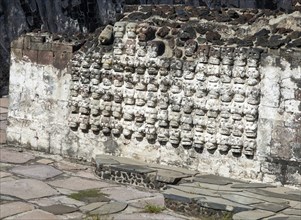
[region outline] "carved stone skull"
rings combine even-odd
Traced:
[[[136,33],[137,23],[135,23],[131,22],[127,24],[126,29],[127,34],[128,38],[130,38],[135,39],[136,37]]]
[[[116,38],[122,38],[124,34],[125,30],[125,27],[126,23],[124,22],[116,22],[114,25],[113,30],[115,39]]]

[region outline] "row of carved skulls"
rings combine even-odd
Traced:
[[[125,83],[137,84],[139,82],[146,84],[150,83],[154,81],[171,84],[174,81],[182,80],[188,83],[192,83],[193,79],[201,82],[216,83],[220,82],[225,83],[246,84],[251,86],[259,84],[260,78],[260,74],[257,68],[252,67],[245,69],[244,67],[236,66],[233,67],[229,66],[220,66],[208,64],[201,64],[197,66],[197,69],[189,68],[183,70],[179,68],[163,69],[158,69],[154,66],[150,64],[149,66],[142,69],[137,68],[132,71],[127,72],[122,70],[118,66],[118,71],[114,70],[108,70],[97,68],[93,65],[88,68],[81,68],[73,70],[71,75],[73,81],[81,81],[82,84],[90,84],[96,85],[101,82],[109,84],[105,86],[108,86],[114,83],[120,86]]]
[[[208,133],[214,134],[219,132],[224,135],[231,135],[232,132],[236,136],[242,136],[245,131],[247,137],[256,137],[257,129],[257,121],[250,121],[245,118],[234,117],[224,118],[214,118],[203,115],[197,115],[193,116],[190,114],[183,114],[172,112],[169,113],[167,110],[155,111],[152,109],[148,109],[148,111],[138,110],[134,113],[129,111],[125,111],[122,116],[124,122],[131,122],[139,124],[143,124],[152,125],[159,127],[167,127],[178,128],[180,127],[184,130],[190,131],[194,129],[200,132],[207,130]],[[91,116],[83,113],[79,114],[73,113],[71,118],[72,118],[74,122],[78,122],[82,118],[93,119],[93,123],[94,122],[100,123],[101,119],[110,118],[117,121],[122,121],[120,116],[120,112],[117,112],[112,116],[107,109],[103,109],[103,114],[101,115],[92,113]]]
[[[141,111],[155,111],[164,110],[174,114],[181,114],[182,111],[185,114],[206,115],[213,118],[217,118],[219,114],[223,118],[235,117],[235,119],[246,117],[248,121],[253,121],[257,119],[258,111],[258,100],[248,99],[245,101],[220,102],[217,96],[210,96],[200,99],[185,97],[173,96],[169,99],[169,95],[158,98],[152,93],[146,94],[142,96],[131,96],[131,94],[125,93],[116,94],[113,96],[104,95],[107,97],[101,100],[93,99],[81,99],[71,98],[69,105],[72,112],[79,112],[83,114],[89,114],[100,115],[103,109],[107,109],[108,114],[112,115],[116,113],[120,115],[127,111],[134,115],[135,109],[139,109]],[[114,101],[112,101],[112,97],[114,97]]]
[[[77,129],[78,127],[82,130],[88,130],[90,129],[94,132],[102,131],[106,135],[111,134],[117,137],[121,135],[127,138],[132,138],[141,139],[145,138],[150,141],[169,142],[174,145],[181,145],[186,147],[193,146],[196,148],[206,148],[209,150],[214,150],[218,148],[223,151],[227,151],[231,148],[236,153],[241,153],[243,145],[248,155],[253,155],[256,145],[255,137],[256,139],[257,123],[245,122],[247,123],[243,133],[241,133],[242,125],[232,124],[233,130],[232,132],[225,131],[223,127],[218,128],[207,127],[207,129],[197,127],[191,128],[186,123],[179,127],[162,127],[151,124],[147,124],[139,122],[126,121],[120,122],[120,120],[113,119],[109,117],[90,117],[86,115],[71,114],[69,118],[69,126],[73,129]],[[220,126],[225,126],[222,122]],[[252,123],[249,126],[248,123]],[[227,130],[229,130],[228,126]]]
[[[229,102],[233,99],[238,102],[243,102],[246,98],[255,104],[259,104],[260,94],[260,90],[259,85],[249,85],[231,82],[229,83],[223,83],[220,81],[194,81],[190,82],[168,77],[161,77],[160,79],[149,77],[140,77],[133,74],[133,76],[127,76],[124,82],[123,76],[117,75],[104,78],[96,84],[84,84],[79,81],[74,81],[70,88],[72,98],[75,97],[80,96],[84,98],[89,97],[91,94],[94,99],[99,99],[106,94],[107,95],[112,96],[112,94],[123,94],[134,97],[139,96],[143,97],[147,94],[168,94],[189,97],[201,98],[206,96],[221,97],[221,101]]]
[[[140,44],[143,51],[139,54],[144,57],[147,51],[151,57],[156,57],[160,54],[157,53],[164,42],[159,40],[152,40],[156,36],[155,32],[157,31],[155,27],[147,23],[142,23],[138,24],[133,22],[116,22],[114,26],[108,25],[102,32],[99,36],[99,41],[103,44],[110,43],[111,39],[114,38],[114,54],[119,55],[123,54],[124,52],[128,55],[135,55],[135,48],[137,44],[136,37]],[[192,56],[195,52],[199,52],[202,56],[202,59],[209,60],[205,58],[210,56],[213,63],[222,58],[226,63],[230,62],[231,63],[233,59],[238,60],[237,65],[244,65],[247,56],[253,62],[250,62],[252,66],[257,66],[258,60],[260,59],[260,55],[262,51],[256,48],[247,49],[243,48],[222,47],[214,46],[209,47],[206,45],[198,45],[198,42],[192,39],[191,39],[184,42],[185,54],[187,57]]]

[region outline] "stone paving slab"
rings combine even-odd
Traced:
[[[251,210],[253,211],[248,211],[240,212],[236,214],[233,215],[233,220],[257,220],[261,219],[275,215],[275,213],[267,211],[257,210]]]
[[[53,205],[41,207],[41,210],[57,215],[61,215],[70,213],[74,212],[78,210],[78,208],[73,207],[59,204],[55,204]]]
[[[104,182],[92,180],[85,179],[77,177],[71,177],[64,179],[56,180],[48,182],[51,185],[55,187],[60,187],[72,190],[85,190],[89,189],[100,188],[116,186],[115,184],[111,184]]]
[[[176,185],[170,185],[169,188],[173,188],[178,190],[181,191],[192,194],[196,194],[199,195],[204,196],[219,197],[219,194],[218,194],[214,191],[206,189],[194,187],[192,187],[181,185],[180,186]]]
[[[121,201],[124,202],[130,200],[145,198],[151,197],[157,195],[154,193],[148,192],[144,192],[131,187],[115,187],[111,188],[105,188],[100,191],[108,196],[108,198],[113,199],[117,201]]]
[[[290,203],[286,200],[278,198],[264,196],[253,193],[246,191],[242,191],[238,192],[231,192],[237,195],[245,196],[251,198],[255,198],[266,202],[278,204],[283,204],[288,203],[286,204]]]
[[[198,171],[190,170],[184,168],[171,166],[158,164],[148,164],[147,163],[148,167],[156,169],[169,170],[184,174],[192,176],[194,176],[200,173]]]
[[[128,205],[126,203],[116,202],[110,202],[112,203],[107,203],[96,209],[90,212],[91,215],[108,215],[120,212],[126,209]]]
[[[297,209],[301,209],[301,202],[295,201],[289,201],[289,204],[292,208]]]
[[[290,216],[281,214],[277,214],[271,217],[265,218],[262,219],[267,220],[300,220],[300,217],[298,216]]]
[[[10,202],[12,203],[1,204],[0,207],[0,219],[10,216],[18,214],[24,212],[30,211],[34,209],[35,207],[31,204],[23,202]]]
[[[11,171],[12,173],[21,175],[23,176],[41,180],[44,180],[55,177],[63,173],[59,170],[58,170],[51,166],[47,165],[29,165],[27,166],[20,166],[12,168]]]
[[[2,178],[7,177],[12,175],[12,174],[7,172],[1,171],[0,172],[0,178]]]
[[[55,161],[48,159],[43,159],[45,158],[35,161],[38,163],[47,165],[52,163]]]
[[[156,170],[148,168],[147,166],[138,165],[126,164],[120,164],[116,165],[111,165],[111,167],[112,169],[122,171],[136,173],[145,174],[153,172],[157,171]]]
[[[14,201],[18,201],[19,199],[14,197],[3,195],[0,194],[0,204],[1,202]]]
[[[35,210],[34,210],[17,215],[3,219],[6,220],[56,220],[60,219],[56,216],[50,213],[46,212],[42,210],[37,209]]]
[[[281,212],[282,213],[287,215],[291,215],[300,216],[300,220],[301,218],[301,210],[299,209],[286,209]]]
[[[12,196],[26,200],[30,199],[39,198],[47,196],[51,196],[56,195],[59,193],[45,183],[41,181],[32,179],[18,179],[20,180],[16,180],[4,182],[0,182],[0,194]]]
[[[80,164],[78,164],[66,161],[60,161],[58,162],[57,162],[53,165],[58,169],[60,169],[66,171],[70,171],[87,170],[88,168],[88,166]]]
[[[15,151],[3,148],[0,148],[0,162],[9,163],[18,164],[22,164],[28,162],[29,160],[33,160],[35,158],[34,156],[30,154],[17,152]]]
[[[187,174],[173,170],[163,169],[157,169],[156,178],[156,180],[162,182],[167,183],[171,183],[178,182],[180,179],[188,177],[191,177],[191,174]]]
[[[13,181],[18,179],[18,178],[13,176],[9,176],[9,177],[0,178],[0,182],[8,182]]]
[[[143,162],[128,158],[122,157],[113,156],[109,155],[96,155],[95,159],[94,159],[96,164],[100,165],[123,164],[140,165],[146,165]]]
[[[216,210],[222,210],[236,213],[248,210],[250,210],[255,209],[250,206],[245,205],[233,202],[222,198],[210,197],[206,196],[208,197],[198,199],[197,204],[202,205],[200,206]]]
[[[185,203],[193,203],[191,202],[195,201],[200,198],[205,198],[203,197],[202,196],[188,193],[178,190],[170,188],[162,192],[165,198],[168,199],[179,201]]]
[[[246,191],[250,192],[264,196],[278,198],[290,200],[292,200],[296,201],[301,202],[301,196],[293,194],[284,194],[268,191],[261,189],[249,189]]]
[[[217,182],[227,182],[228,184],[231,183],[245,183],[245,181],[243,181],[239,180],[226,177],[218,176],[210,174],[197,174],[195,177],[195,179],[199,178],[206,179],[215,180]]]
[[[258,203],[260,204],[255,204],[251,206],[254,207],[254,208],[263,210],[275,212],[275,213],[285,209],[289,207],[291,207],[287,204],[282,204],[266,203]]]
[[[239,183],[231,185],[231,188],[245,189],[249,189],[264,188],[275,188],[277,187],[269,184],[259,183]]]
[[[165,202],[164,197],[163,195],[158,193],[158,194],[152,197],[145,198],[132,200],[128,200],[127,202],[130,206],[143,209],[148,205],[150,204],[155,206],[164,207],[165,207]]]
[[[182,220],[187,218],[182,218],[166,214],[161,213],[157,214],[145,213],[134,213],[130,214],[125,214],[127,215],[122,214],[114,215],[114,220]]]
[[[78,211],[79,212],[75,212],[62,215],[57,215],[60,219],[73,220],[86,220],[83,213]]]
[[[221,180],[217,179],[204,177],[198,176],[199,177],[195,177],[194,180],[196,182],[211,184],[220,185],[226,185],[231,184],[234,182],[225,180],[219,179]]]
[[[80,210],[85,213],[90,212],[102,206],[108,202],[93,202],[95,203],[91,203],[87,205],[80,207]]]
[[[232,193],[233,194],[227,193],[221,193],[220,195],[221,197],[230,201],[231,201],[241,204],[247,205],[251,205],[261,203],[264,201],[254,198],[252,198],[239,195]]]
[[[243,190],[241,189],[231,188],[231,185],[219,185],[204,183],[195,182],[191,183],[184,183],[180,185],[182,186],[186,186],[200,188],[207,189],[215,191],[224,192],[242,192]]]
[[[30,200],[28,201],[34,204],[36,204],[42,207],[45,206],[49,206],[57,204],[63,204],[74,207],[80,207],[85,205],[85,203],[84,202],[73,199],[66,196],[61,195],[59,196],[54,196],[45,198]]]

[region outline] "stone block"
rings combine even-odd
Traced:
[[[20,37],[11,42],[11,48],[18,49],[23,49],[23,45],[24,39],[23,37]]]
[[[30,49],[32,50],[47,51],[51,51],[52,49],[52,43],[45,43],[35,42],[31,42]]]
[[[73,46],[71,45],[60,43],[53,43],[52,46],[52,50],[55,52],[59,51],[60,52],[68,52],[72,53],[73,51]]]
[[[23,50],[22,49],[12,48],[11,51],[16,58],[21,60],[23,56]]]
[[[23,49],[29,50],[31,46],[31,41],[30,36],[26,36],[28,35],[24,36],[23,45]]]
[[[24,49],[23,52],[23,58],[27,57],[31,62],[36,63],[38,62],[38,51],[36,50]]]
[[[53,52],[51,51],[47,51],[41,50],[43,51],[38,51],[38,63],[44,65],[52,65],[53,63],[54,58],[53,56]]]
[[[71,59],[72,58],[72,54],[71,52],[61,51],[55,51],[54,54],[53,66],[58,69],[64,69],[66,68],[68,63]]]

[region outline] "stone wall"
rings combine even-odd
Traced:
[[[279,182],[283,184],[301,184],[300,167],[301,110],[300,89],[301,78],[298,41],[289,36],[299,31],[300,14],[296,13],[289,15],[282,14],[275,18],[260,12],[232,11],[225,12],[238,15],[225,22],[216,21],[221,15],[206,14],[206,22],[200,21],[194,16],[208,10],[203,8],[183,10],[181,14],[178,7],[175,11],[178,17],[159,17],[155,15],[143,17],[149,9],[143,7],[141,12],[130,12],[119,22],[105,27],[101,34],[84,45],[79,51],[75,52],[76,42],[67,44],[54,41],[48,36],[27,35],[13,42],[10,88],[10,105],[8,135],[8,143],[17,143],[31,148],[88,160],[101,153],[126,156],[145,161],[191,168],[201,172],[217,174],[224,176],[268,182]],[[237,18],[250,14],[254,19],[248,26],[234,22]],[[293,30],[283,29],[288,20]],[[163,6],[158,8],[157,13],[169,9]],[[67,62],[74,53],[69,68]],[[138,19],[143,19],[142,23],[133,22]],[[262,30],[263,24],[267,28]]]

